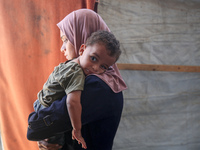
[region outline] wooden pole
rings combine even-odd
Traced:
[[[149,71],[159,71],[176,72],[200,72],[200,66],[190,66],[174,65],[164,65],[148,64],[129,64],[117,63],[118,68],[121,70],[132,70]]]

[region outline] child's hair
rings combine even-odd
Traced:
[[[111,32],[99,30],[100,31],[94,32],[93,32],[89,38],[88,38],[86,42],[86,46],[92,45],[97,43],[99,44],[103,44],[106,48],[108,52],[108,55],[112,57],[116,57],[116,62],[121,54],[120,45],[120,43],[119,42]]]

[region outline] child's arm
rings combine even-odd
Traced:
[[[68,110],[72,125],[73,129],[72,134],[72,139],[77,139],[75,140],[79,141],[77,142],[82,144],[82,147],[86,149],[86,144],[81,134],[81,125],[82,127],[81,121],[81,117],[82,107],[80,102],[81,92],[82,91],[74,91],[70,93],[67,96],[66,102]]]

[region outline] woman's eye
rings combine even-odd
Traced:
[[[65,43],[67,43],[68,40],[66,36],[64,34],[61,38],[61,40]]]
[[[64,39],[63,42],[66,43],[69,41],[66,39]]]
[[[93,61],[97,61],[96,57],[92,56],[91,57],[92,62]]]

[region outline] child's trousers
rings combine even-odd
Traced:
[[[64,133],[62,134],[63,133],[59,134],[58,134],[54,136],[48,138],[48,140],[49,138],[48,143],[57,144],[61,145],[62,147],[65,143],[65,138]],[[33,105],[35,112],[39,112],[38,111],[43,109],[46,108],[46,107],[42,105],[39,101],[40,100],[36,100]]]

